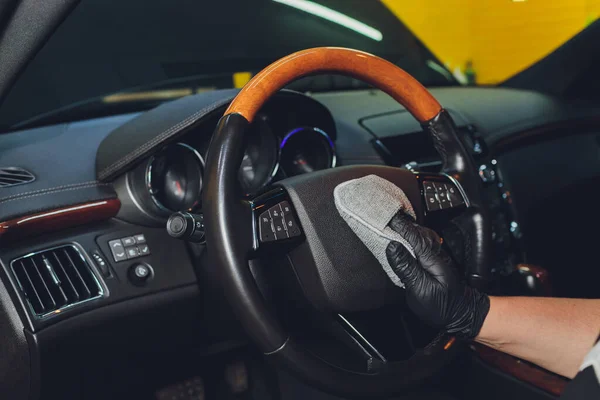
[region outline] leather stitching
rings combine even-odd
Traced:
[[[83,182],[65,185],[32,191],[20,193],[13,195],[1,198],[0,197],[0,202],[4,201],[5,200],[30,194],[38,193],[55,190],[71,187],[94,184],[105,185],[107,184],[103,183],[100,183],[97,181],[86,181],[88,182]]]
[[[76,190],[100,186],[112,186],[111,184],[105,183],[99,183],[95,181],[76,184],[66,185],[45,189],[35,191],[27,192],[16,195],[10,196],[0,199],[0,204],[6,203],[12,201],[41,196],[43,195]]]
[[[99,175],[99,179],[104,179],[109,176],[115,171],[133,159],[134,159],[156,144],[171,136],[175,133],[197,121],[201,117],[211,112],[232,100],[228,98],[196,112],[182,121],[171,127],[152,139],[126,155],[120,160],[102,170]]]
[[[470,270],[472,266],[472,250],[473,252],[472,243],[472,236],[469,230],[464,229],[463,225],[460,221],[463,216],[460,216],[451,221],[451,222],[459,231],[463,239],[463,244],[464,250],[463,255],[465,264],[466,264]]]
[[[434,139],[434,146],[441,157],[444,164],[445,166],[447,162],[447,151],[445,146],[444,143],[439,135],[439,133],[435,128],[434,124],[430,124],[428,127],[431,134]]]

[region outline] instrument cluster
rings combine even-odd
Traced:
[[[248,131],[246,148],[239,168],[238,179],[242,192],[249,197],[257,194],[272,182],[293,176],[329,168],[336,167],[336,154],[334,141],[324,129],[308,125],[280,131],[272,124],[268,115],[260,114]],[[197,146],[184,142],[175,143],[167,146],[148,160],[145,173],[145,184],[148,194],[157,208],[167,213],[182,211],[200,211],[204,168],[208,150],[209,140]]]

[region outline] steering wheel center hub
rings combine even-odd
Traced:
[[[419,184],[414,174],[407,170],[381,166],[348,166],[295,177],[284,180],[280,184],[287,192],[296,210],[307,241],[289,253],[289,259],[293,266],[305,294],[313,305],[323,311],[340,313],[380,308],[396,298],[400,289],[391,282],[373,255],[364,245],[342,218],[335,206],[333,194],[335,187],[344,182],[369,175],[377,175],[393,183],[404,191],[411,202],[419,219],[423,216]]]

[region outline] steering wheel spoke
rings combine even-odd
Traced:
[[[410,358],[414,355],[425,352],[427,347],[437,338],[442,336],[437,329],[431,328],[422,323],[401,304],[393,304],[375,310],[353,313],[336,314],[331,325],[330,332],[353,353],[353,356],[362,359],[366,364],[366,370],[370,372],[381,371],[397,363]],[[406,323],[408,318],[410,324]]]
[[[365,357],[368,364],[368,369],[377,369],[383,364],[387,363],[387,360],[380,350],[362,333],[345,317],[341,314],[337,314],[335,327],[333,331],[339,339],[357,352],[359,356]]]
[[[298,217],[292,205],[292,202],[283,188],[276,187],[250,200],[254,236],[253,241],[253,256],[258,257],[266,255],[274,251],[278,252],[291,250],[304,239],[304,234],[299,222]]]

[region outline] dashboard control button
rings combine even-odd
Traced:
[[[484,147],[481,140],[477,138],[476,137],[473,141],[473,152],[478,155],[481,155],[484,151]]]
[[[135,245],[135,241],[133,237],[125,237],[121,239],[123,246],[127,247],[130,246]]]
[[[272,224],[272,220],[269,211],[266,211],[259,215],[259,233],[261,242],[269,242],[275,240],[275,235]]]
[[[278,205],[273,207],[270,209],[269,210],[270,214],[273,219],[282,218],[281,211],[279,204]]]
[[[142,234],[138,234],[134,236],[135,243],[138,244],[145,244],[146,242],[145,236]]]
[[[300,236],[301,232],[299,227],[295,219],[291,213],[284,215],[284,220],[287,231],[290,238]]]
[[[435,193],[425,193],[425,199],[428,212],[429,211],[433,211],[438,210],[441,208],[440,203],[439,203]]]
[[[105,261],[103,256],[97,251],[93,251],[91,254],[102,275],[105,277],[110,277],[111,275],[110,269],[107,262]]]
[[[171,215],[167,221],[166,226],[167,233],[172,237],[190,242],[201,243],[205,243],[205,236],[203,220],[203,214],[193,214],[186,212],[178,212]]]
[[[459,193],[457,188],[452,184],[446,184],[446,190],[448,194],[448,196],[453,207],[459,205],[464,204],[463,196]]]
[[[444,190],[445,191],[440,191],[437,193],[436,194],[438,198],[438,200],[442,209],[450,208],[451,207],[451,203],[450,202],[446,191]]]
[[[266,211],[262,213],[259,218],[261,225],[263,224],[270,226],[270,223],[271,219],[269,213],[269,211]]]
[[[511,221],[510,226],[510,231],[514,238],[517,239],[521,239],[522,237],[522,233],[519,224],[515,221]]]
[[[288,202],[286,201],[284,201],[280,203],[280,206],[284,217],[291,214],[291,208]]]
[[[167,225],[167,229],[172,236],[181,234],[185,231],[186,225],[186,221],[184,217],[184,216],[177,214],[175,215],[170,217],[170,218]]]
[[[138,257],[140,254],[138,247],[134,246],[130,247],[128,247],[125,249],[127,256],[128,259],[130,259]]]
[[[432,184],[434,188],[436,193],[439,193],[447,191],[444,183],[434,182]]]
[[[116,263],[117,262],[127,260],[127,256],[123,245],[120,239],[115,239],[117,240],[112,240],[108,242],[111,252]]]
[[[149,270],[146,266],[142,265],[137,265],[134,270],[134,274],[139,278],[144,279],[149,276]]]
[[[287,239],[288,237],[287,230],[284,224],[284,220],[281,216],[279,217],[273,217],[273,225],[275,232],[275,236],[277,240]],[[278,214],[281,215],[281,213]]]
[[[151,267],[145,264],[135,264],[129,269],[128,274],[129,280],[135,285],[140,286],[144,285],[148,281],[152,275],[152,271]]]
[[[427,193],[434,193],[435,191],[435,189],[432,182],[428,181],[424,181],[423,184],[424,192]]]
[[[281,212],[283,212],[283,216],[285,216],[292,213],[292,208],[290,207],[290,203],[289,203],[286,201],[282,201],[279,205],[281,208]]]
[[[139,254],[141,256],[145,256],[150,254],[149,246],[147,244],[143,244],[138,246]]]
[[[484,183],[490,183],[495,181],[496,179],[496,173],[494,169],[490,167],[489,168],[486,164],[482,164],[479,168],[479,173],[480,177]]]

